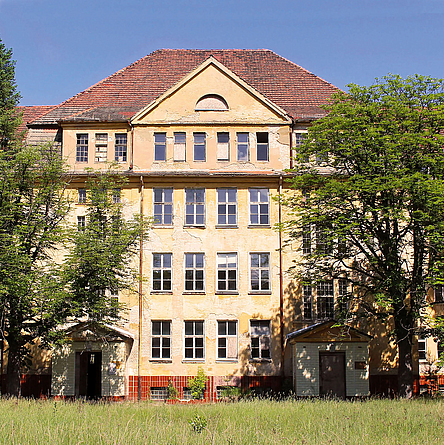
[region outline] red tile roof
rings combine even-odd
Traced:
[[[99,115],[103,116],[104,109],[111,106],[115,112],[115,108],[125,108],[125,113],[119,115],[126,119],[130,110],[138,111],[152,102],[211,56],[217,60],[274,103],[282,108],[294,119],[320,117],[326,113],[319,106],[325,103],[333,93],[339,91],[336,87],[295,64],[269,50],[209,50],[161,49],[150,54],[119,71],[64,102],[33,123],[53,123],[74,115],[80,116],[85,111],[94,118],[93,108],[101,108]]]
[[[51,110],[55,106],[17,106],[18,110],[23,113],[22,118],[22,124],[19,128],[20,132],[27,130],[26,124],[35,120]]]

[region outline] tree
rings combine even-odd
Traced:
[[[18,137],[17,130],[21,123],[21,116],[17,109],[20,98],[20,94],[16,91],[15,74],[15,62],[12,58],[12,50],[6,48],[0,38],[0,148],[2,149],[13,146]]]
[[[79,220],[77,228],[71,232],[66,261],[64,265],[63,280],[67,286],[66,290],[75,307],[74,314],[77,319],[87,318],[99,322],[118,320],[119,316],[119,306],[117,300],[109,297],[116,292],[131,288],[135,277],[131,262],[136,254],[140,238],[145,234],[148,222],[136,217],[127,221],[122,215],[122,204],[120,200],[120,188],[124,183],[117,173],[110,170],[106,172],[96,172],[87,182],[85,203],[86,207],[86,213],[83,220]]]
[[[65,180],[63,164],[58,151],[51,148],[23,147],[13,152],[0,151],[0,323],[1,335],[8,345],[8,356],[6,392],[11,395],[20,396],[21,365],[26,354],[26,346],[40,336],[43,343],[47,342],[59,323],[65,318],[68,308],[54,278],[57,268],[52,256],[57,246],[63,238],[63,224],[68,208],[64,195]]]
[[[297,157],[292,186],[301,192],[284,199],[294,213],[289,225],[290,238],[303,238],[305,256],[292,270],[306,283],[314,283],[327,279],[339,279],[348,284],[348,291],[341,298],[339,320],[353,322],[364,316],[384,320],[392,326],[399,353],[398,382],[400,397],[412,397],[413,386],[412,342],[415,335],[422,331],[429,335],[427,290],[431,286],[444,283],[444,150],[444,85],[442,80],[416,75],[405,79],[390,74],[369,87],[349,85],[349,93],[338,92],[327,107],[328,115],[314,123]],[[310,237],[317,239],[312,247]]]

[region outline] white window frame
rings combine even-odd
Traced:
[[[152,254],[152,292],[172,292],[173,279],[172,274],[173,270],[172,263],[173,259],[172,257],[172,253],[168,252],[164,253],[156,253],[158,252]],[[160,266],[155,266],[156,256],[159,256],[160,262]],[[160,283],[160,289],[155,289],[155,283]],[[155,272],[160,272],[160,278],[155,277]],[[169,266],[165,259],[169,258]],[[168,281],[169,283],[169,289],[168,286]]]
[[[249,256],[250,260],[249,262],[250,276],[250,293],[271,293],[271,256],[270,252],[250,252]],[[257,271],[257,279],[259,287],[258,289],[253,289],[253,274]],[[263,281],[263,274],[268,275],[267,283],[268,281],[268,288],[262,287]],[[264,256],[268,257],[268,266],[262,266],[262,257],[266,257]],[[253,257],[258,256],[258,266],[253,266]]]
[[[87,197],[86,190],[85,188],[79,188],[78,191],[78,204],[85,204],[86,202]]]
[[[77,216],[77,230],[80,231],[84,231],[86,227],[86,216],[84,215],[81,215]]]
[[[299,148],[305,140],[308,134],[308,130],[298,130],[293,132],[294,137],[294,141],[292,149],[293,150],[292,157],[294,158],[297,154],[299,152]],[[309,162],[309,159],[304,159],[304,162]]]
[[[218,252],[216,256],[216,289],[217,293],[238,293],[238,252]],[[230,281],[231,283],[234,280],[229,278],[229,272],[235,271],[235,289],[228,289]],[[230,257],[235,259],[235,267],[229,266],[230,262],[229,261]],[[225,272],[225,279],[219,279],[219,272]],[[219,288],[219,282],[225,282],[225,289]]]
[[[271,320],[250,320],[250,356],[251,360],[256,361],[271,361]],[[253,332],[254,326],[255,324],[261,333],[258,334]],[[253,350],[258,350],[258,355],[257,357],[253,355]],[[264,351],[268,351],[268,356],[262,352]],[[257,347],[252,344],[257,342]]]
[[[108,152],[108,133],[95,133],[95,155],[94,162],[97,163],[102,163],[107,162]]]
[[[154,135],[154,161],[157,162],[162,162],[166,161],[167,157],[167,140],[166,133],[164,132],[155,132]]]
[[[166,387],[151,387],[150,390],[150,400],[167,400],[168,398],[168,388]]]
[[[153,206],[154,226],[173,226],[174,208],[174,189],[171,187],[159,188],[155,187],[157,188],[153,188]],[[171,201],[166,201],[165,196],[165,191],[171,191]],[[161,201],[156,201],[156,193],[161,192]],[[156,206],[161,209],[161,213],[157,212],[156,214]],[[167,216],[170,216],[172,222],[168,222]],[[172,208],[170,213],[166,211],[168,208]]]
[[[230,159],[230,136],[229,132],[217,132],[217,161],[222,161],[220,162],[229,161]],[[229,141],[225,142],[219,140],[220,135],[228,135],[228,140]],[[226,155],[225,157],[221,155],[226,149]]]
[[[326,280],[317,283],[316,288],[316,314],[318,319],[327,319],[334,318],[335,314],[334,284],[334,280]]]
[[[237,157],[237,161],[242,162],[249,162],[250,160],[250,136],[248,132],[237,132],[236,135],[236,145]],[[239,147],[246,146],[246,156],[241,155],[242,151]],[[245,135],[247,136],[246,141],[241,141],[240,142],[239,137]]]
[[[186,160],[186,142],[187,136],[186,132],[174,132],[174,139],[173,158],[175,162],[185,162]],[[181,139],[183,136],[183,142]]]
[[[233,227],[237,226],[238,216],[238,192],[237,188],[231,187],[225,188],[217,188],[216,192],[217,194],[217,203],[218,207],[217,216],[217,226],[221,227],[224,226],[228,226]],[[230,200],[230,191],[234,191],[235,200],[233,201]],[[234,215],[234,221],[231,221],[230,220],[230,216]],[[223,200],[221,200],[221,194],[224,193]],[[234,209],[234,213],[229,211]],[[223,218],[224,222],[221,222],[221,218]],[[233,220],[233,216],[231,219]]]
[[[193,253],[186,252],[184,255],[184,292],[194,293],[198,292],[203,294],[205,291],[205,254],[201,252],[197,252]],[[197,255],[202,256],[202,267],[197,267]],[[191,256],[193,265],[190,268],[187,264],[187,257],[190,258]],[[202,280],[202,289],[197,289],[197,282]],[[202,279],[197,279],[198,272],[202,272]],[[187,283],[192,282],[192,288],[190,289],[187,288]],[[189,279],[188,276],[191,272],[192,278],[193,279]]]
[[[185,194],[185,226],[198,226],[200,227],[205,226],[206,220],[206,192],[205,188],[199,188],[185,188],[184,192]],[[196,191],[203,191],[203,201],[197,201],[196,196]],[[188,191],[194,199],[193,201],[188,201]],[[202,218],[202,222],[197,222],[197,218],[201,216]],[[204,213],[196,212],[202,208]],[[192,221],[189,220],[192,218]]]
[[[217,320],[217,360],[222,360],[233,361],[238,359],[238,320]],[[235,350],[235,354],[229,355],[229,351]],[[225,327],[225,333],[221,333],[221,328]],[[234,325],[235,333],[233,334],[231,329]],[[220,354],[224,350],[226,354]]]
[[[203,320],[184,320],[184,361],[205,361],[205,324]],[[186,334],[187,323],[193,323],[193,334]],[[196,324],[198,323],[202,325],[202,334],[196,334]],[[202,357],[197,357],[196,351],[202,349]],[[197,340],[202,340],[202,346],[197,346],[196,343]],[[192,351],[192,357],[187,357],[187,352],[191,349]],[[188,341],[188,347],[187,344],[187,338],[188,340],[192,339],[192,346],[190,346]]]
[[[249,188],[249,224],[252,226],[270,226],[270,196],[269,189],[265,187],[257,187],[253,188]],[[262,201],[262,195],[265,190],[267,199],[266,201]],[[252,201],[252,195],[257,192],[257,201]],[[253,216],[257,215],[257,222],[253,222]],[[261,221],[266,214],[266,222]],[[266,212],[263,212],[264,208],[266,205]],[[253,213],[253,209],[258,210],[254,212]]]
[[[126,162],[127,160],[128,146],[127,148],[128,141],[128,137],[127,133],[117,133],[114,135],[115,141],[115,161],[120,162]]]
[[[171,331],[172,325],[171,320],[152,320],[151,325],[151,360],[171,360],[171,337],[172,339]],[[154,332],[154,323],[159,324],[160,330],[158,334]],[[155,357],[153,353],[154,349],[159,349],[159,357]],[[155,338],[159,340],[159,345],[154,346],[154,342]],[[168,333],[164,333],[164,327],[168,326]],[[164,351],[167,351],[167,355],[164,355]]]
[[[302,289],[303,297],[303,319],[309,319],[309,320],[313,319],[313,289],[311,285],[303,285]]]
[[[76,163],[87,163],[88,161],[89,143],[89,134],[87,133],[77,133],[76,136]]]

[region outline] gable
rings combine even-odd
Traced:
[[[238,123],[245,124],[253,123],[280,124],[290,123],[290,119],[285,112],[247,84],[215,60],[209,59],[185,78],[132,118],[132,125],[167,124],[234,124]]]

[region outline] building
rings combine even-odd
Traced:
[[[120,326],[99,327],[85,321],[66,332],[70,342],[53,352],[51,394],[61,396],[92,396],[164,399],[170,382],[183,400],[189,398],[188,380],[201,366],[209,378],[204,398],[214,401],[224,386],[280,390],[283,381],[291,381],[298,395],[308,396],[333,393],[348,397],[368,395],[372,372],[376,377],[392,372],[395,358],[382,365],[379,346],[374,347],[370,361],[368,345],[372,347],[373,337],[351,328],[345,336],[329,320],[341,283],[332,283],[321,291],[325,310],[312,311],[321,305],[304,304],[304,288],[285,273],[300,251],[300,246],[283,246],[283,234],[274,227],[285,218],[285,212],[275,198],[286,186],[286,169],[292,168],[292,150],[296,149],[311,122],[326,113],[321,107],[338,88],[269,50],[159,50],[141,59],[64,102],[32,117],[27,123],[29,144],[49,140],[58,144],[73,176],[72,191],[79,199],[71,218],[81,224],[85,209],[84,198],[86,168],[105,169],[109,161],[117,161],[128,180],[120,195],[126,212],[152,216],[155,222],[149,239],[145,240],[137,260],[143,280],[138,293],[117,295],[130,309]]]

